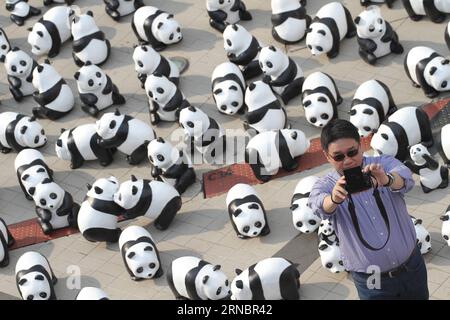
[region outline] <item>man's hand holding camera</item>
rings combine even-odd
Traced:
[[[369,174],[370,173],[372,177],[373,185],[376,186],[383,186],[389,183],[389,178],[381,164],[377,163],[371,163],[373,164],[366,165],[363,170],[363,173]]]

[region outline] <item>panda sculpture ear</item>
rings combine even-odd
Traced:
[[[169,14],[167,17],[167,19],[173,19],[174,17],[174,15],[173,14]]]
[[[132,182],[136,182],[137,180],[138,179],[134,176],[136,175],[131,175],[131,180]]]
[[[320,245],[318,249],[322,251],[326,249],[327,247],[328,249],[328,245],[327,244],[323,244],[321,245]]]
[[[31,116],[29,119],[29,122],[33,122],[36,121],[36,117],[35,116]]]
[[[131,259],[135,256],[135,252],[129,252],[127,256],[130,260]]]
[[[365,114],[372,115],[374,113],[372,109],[367,108],[363,110],[364,115]]]
[[[232,27],[234,31],[238,31],[238,26],[235,24],[233,24]]]
[[[270,48],[269,49],[274,52],[276,52],[276,48],[272,45],[268,47]]]
[[[58,139],[56,143],[57,146],[61,148],[62,146],[62,140],[60,139]]]
[[[53,181],[49,178],[45,178],[42,182],[42,184],[47,184],[52,182]]]
[[[77,71],[74,75],[74,77],[77,81],[79,78],[80,74],[81,73]]]
[[[22,134],[26,134],[24,133],[26,132],[28,127],[26,126],[22,126],[20,130],[21,135]]]
[[[89,10],[85,13],[88,15],[92,17],[94,16],[92,11],[90,10]]]
[[[308,101],[303,102],[303,106],[306,108],[310,106],[312,102],[310,100],[306,100]]]
[[[164,139],[162,137],[158,137],[157,140],[157,142],[161,143],[165,143]]]
[[[239,289],[243,289],[243,281],[241,280],[237,280],[235,283],[236,287]]]
[[[163,22],[159,22],[157,26],[157,29],[159,29],[163,26]]]
[[[445,59],[441,61],[441,64],[444,65],[449,64],[450,62],[448,59]]]
[[[421,220],[423,219],[416,219],[414,223],[414,225],[421,225],[423,221]]]
[[[144,52],[148,52],[148,48],[144,45],[142,45],[141,48]]]
[[[221,266],[222,265],[216,265],[213,267],[213,271],[215,271],[220,270]]]
[[[297,139],[297,135],[298,136],[296,131],[295,131],[291,133],[291,138],[295,140]]]
[[[120,116],[121,115],[119,110],[116,108],[114,114],[116,116]]]
[[[437,71],[437,67],[434,66],[430,68],[430,75],[432,75]]]
[[[448,215],[444,215],[439,218],[441,221],[448,221],[450,218]]]
[[[361,19],[358,15],[354,20],[355,24],[359,25],[359,23]]]
[[[189,105],[188,110],[192,112],[196,112],[197,111],[195,107],[194,106],[190,106]]]
[[[312,28],[307,28],[306,32],[308,33],[312,32]]]
[[[13,47],[11,50],[11,51],[16,52],[16,51],[20,51],[21,50],[17,47]]]
[[[37,31],[37,35],[42,38],[44,36],[42,31]]]
[[[248,87],[249,90],[252,91],[256,88],[256,85],[253,81]]]
[[[23,279],[20,279],[19,283],[18,281],[19,286],[23,286],[27,281],[27,279],[25,278],[21,278]]]
[[[44,67],[42,65],[38,65],[37,67],[37,71],[40,73],[43,71]]]
[[[88,60],[88,61],[85,62],[85,66],[89,66],[92,65],[92,62]]]
[[[299,206],[298,204],[293,204],[292,206],[291,204],[290,210],[292,211],[296,210]]]
[[[236,275],[240,275],[242,272],[242,270],[237,268],[235,270]]]
[[[67,130],[65,128],[61,128],[60,131],[60,133],[63,133]]]
[[[350,109],[352,110],[348,111],[348,114],[352,116],[354,116],[356,114],[356,110],[354,109]]]
[[[92,187],[92,185],[88,183],[87,182],[86,186],[89,191]]]
[[[372,128],[372,133],[374,133],[374,134],[378,132],[378,129],[374,128],[373,130]]]
[[[207,284],[205,283],[209,280],[209,276],[207,275],[205,275],[202,280],[202,283],[205,284]]]
[[[33,29],[33,27],[29,27],[28,26],[27,31],[31,32]]]
[[[33,196],[35,192],[35,187],[31,187],[28,189],[28,193]]]

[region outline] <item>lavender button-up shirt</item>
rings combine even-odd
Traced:
[[[402,264],[410,255],[416,244],[416,235],[414,226],[408,213],[403,194],[413,189],[414,183],[411,171],[397,159],[391,156],[384,155],[379,157],[363,157],[363,166],[373,163],[380,163],[386,172],[396,172],[404,179],[405,185],[402,189],[394,191],[385,187],[379,187],[380,195],[386,210],[390,224],[390,238],[384,249],[373,251],[365,247],[359,239],[348,209],[348,199],[343,202],[332,214],[327,214],[323,209],[323,202],[325,197],[331,194],[333,187],[341,175],[335,170],[323,177],[314,185],[309,198],[309,202],[313,210],[323,219],[328,219],[332,222],[339,240],[343,263],[346,269],[350,271],[369,273],[373,272],[373,266],[379,267],[380,272],[391,270]],[[386,241],[388,234],[387,227],[373,195],[373,189],[352,195],[358,220],[363,238],[374,248],[381,248]]]

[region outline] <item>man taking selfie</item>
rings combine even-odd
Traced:
[[[414,187],[411,171],[397,159],[391,156],[369,157],[363,156],[358,129],[346,120],[337,119],[329,122],[323,129],[321,135],[321,145],[328,161],[335,169],[323,177],[315,184],[310,194],[309,201],[312,207],[321,218],[330,220],[338,237],[344,266],[351,274],[361,300],[380,299],[428,299],[427,272],[424,260],[416,243],[416,235],[414,226],[408,213],[403,195]]]

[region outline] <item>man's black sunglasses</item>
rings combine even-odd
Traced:
[[[341,153],[336,155],[329,155],[334,161],[339,162],[343,161],[344,160],[346,156],[350,158],[352,158],[356,156],[359,152],[359,149],[352,149],[346,152],[348,153],[345,154]]]

